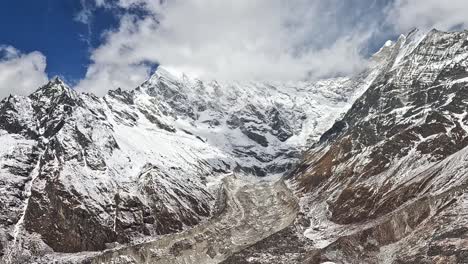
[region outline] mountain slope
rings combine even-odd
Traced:
[[[302,206],[310,225],[303,234],[312,240],[319,250],[318,257],[324,260],[353,263],[361,262],[372,263],[463,263],[468,261],[465,253],[468,248],[465,232],[459,232],[468,224],[465,219],[467,174],[466,167],[468,136],[467,102],[468,94],[468,32],[445,33],[433,30],[424,36],[415,31],[406,37],[402,37],[391,47],[395,55],[386,73],[378,77],[368,90],[359,98],[341,120],[322,136],[319,143],[307,153],[302,162],[290,176],[296,187],[303,193]]]
[[[288,176],[288,182],[300,198],[301,208],[295,223],[276,234],[228,258],[224,263],[453,263],[468,263],[467,210],[468,111],[466,98],[468,98],[468,32],[442,32],[433,30],[428,33],[414,31],[382,49],[381,53],[387,54],[388,61],[384,70],[344,116],[322,135],[319,142],[306,152],[301,162]]]
[[[427,33],[414,31],[392,43],[388,43],[373,57],[370,69],[357,76],[312,82],[280,83],[237,83],[205,82],[184,76],[176,77],[161,68],[148,80],[132,91],[112,90],[105,97],[76,93],[57,78],[27,97],[11,96],[0,102],[0,158],[0,234],[2,261],[10,263],[38,262],[47,264],[52,258],[72,263],[80,261],[121,261],[125,263],[140,259],[157,259],[167,261],[204,261],[234,263],[468,263],[467,211],[468,107],[468,32],[442,32],[434,30]],[[264,180],[278,179],[285,171],[287,183],[299,198],[299,213],[295,201],[280,182],[275,184],[261,182],[254,185],[238,182],[250,178],[270,176]],[[239,176],[236,185],[229,180],[232,174]]]
[[[132,91],[114,90],[101,98],[88,94],[77,93],[57,78],[27,97],[11,96],[0,101],[0,141],[5,147],[0,150],[0,198],[2,202],[0,224],[1,255],[4,261],[18,263],[27,261],[32,257],[61,252],[99,251],[114,246],[187,229],[218,214],[222,200],[222,178],[233,172],[255,176],[280,175],[296,163],[308,143],[314,141],[352,102],[367,86],[381,69],[378,62],[374,68],[354,78],[343,78],[321,81],[284,84],[250,83],[206,83],[184,77],[177,78],[160,68],[150,79]]]

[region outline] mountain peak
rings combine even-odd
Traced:
[[[64,81],[59,77],[61,76],[54,76],[49,82],[49,83],[53,83],[59,85],[68,86],[64,83],[66,82]]]
[[[165,80],[175,81],[179,81],[180,79],[180,78],[176,76],[176,74],[172,71],[167,69],[167,68],[160,66],[158,66],[158,67],[151,77],[150,76],[150,80],[167,79]]]
[[[29,96],[32,98],[49,101],[55,98],[60,98],[64,96],[67,97],[72,98],[76,98],[77,96],[76,92],[65,83],[60,77],[56,76],[57,77],[52,78],[48,83],[38,89],[33,93]]]

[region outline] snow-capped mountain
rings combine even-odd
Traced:
[[[205,82],[183,76],[179,78],[160,68],[145,82],[134,90],[112,90],[102,98],[74,91],[57,78],[27,97],[10,96],[0,102],[0,222],[0,252],[4,261],[8,263],[26,262],[35,257],[54,252],[72,252],[97,251],[149,237],[182,231],[216,215],[222,208],[222,178],[234,172],[254,177],[280,175],[292,167],[299,159],[301,152],[320,137],[368,86],[383,68],[377,58],[372,68],[358,76],[311,82],[279,83],[238,82],[234,83]]]
[[[76,92],[57,78],[27,97],[11,96],[0,101],[0,250],[2,262],[10,263],[202,263],[468,263],[466,187],[468,183],[468,31],[448,33],[434,30],[427,33],[416,30],[394,42],[389,42],[373,56],[370,68],[357,76],[310,82],[272,83],[250,82],[210,82],[174,75],[160,67],[146,82],[133,90],[113,90],[103,97]],[[282,174],[297,197],[293,196],[281,179]]]
[[[433,30],[426,34],[416,30],[383,48],[380,53],[390,55],[386,69],[333,127],[322,135],[319,142],[305,154],[303,160],[288,176],[290,186],[295,189],[300,197],[301,212],[293,225],[259,244],[235,255],[226,263],[244,263],[247,259],[256,260],[260,263],[283,263],[284,254],[288,254],[291,263],[468,263],[468,220],[466,216],[468,205],[467,191],[468,177],[468,31],[448,33]]]

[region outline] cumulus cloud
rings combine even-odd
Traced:
[[[315,79],[349,74],[358,71],[366,65],[366,53],[365,49],[370,38],[375,35],[380,22],[376,17],[381,17],[387,1],[367,0],[356,2],[337,0],[324,1],[316,0],[261,0],[253,1],[247,0],[227,1],[211,0],[161,1],[139,0],[125,0],[111,1],[99,0],[95,6],[123,9],[119,27],[106,33],[102,45],[92,51],[91,58],[92,62],[84,79],[77,85],[77,89],[101,94],[107,90],[119,87],[129,89],[135,87],[148,77],[152,64],[159,64],[174,71],[209,79],[288,80]]]
[[[125,64],[117,63],[111,64],[92,64],[87,70],[86,77],[78,83],[75,89],[82,92],[93,93],[100,96],[104,95],[109,89],[114,89],[118,88],[131,89],[136,87],[149,77],[151,68],[143,64]]]
[[[387,19],[390,24],[394,25],[397,31],[405,32],[414,28],[417,28],[425,30],[435,28],[448,31],[455,29],[464,28],[468,28],[468,1],[464,0],[448,0],[444,1],[436,0],[396,0],[388,13]]]
[[[35,90],[40,86],[46,83],[48,80],[47,74],[45,73],[46,65],[46,59],[44,55],[36,51],[30,53],[24,54],[12,46],[0,45],[0,98],[3,98],[11,94],[22,95],[27,95]]]

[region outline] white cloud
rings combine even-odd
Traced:
[[[427,29],[436,28],[440,30],[450,30],[468,27],[468,0],[463,0],[396,0],[388,14],[388,18],[389,23],[394,25],[397,31],[406,32],[414,28]]]
[[[243,0],[231,1],[209,0],[166,1],[132,0],[107,1],[99,0],[96,6],[115,7],[128,11],[121,18],[119,27],[115,30],[107,32],[104,43],[92,52],[91,58],[93,63],[89,68],[85,78],[77,85],[77,89],[102,94],[107,90],[119,87],[129,89],[138,85],[150,74],[148,63],[154,63],[204,78],[229,79],[285,80],[313,79],[353,73],[365,66],[366,58],[362,51],[374,30],[374,22],[366,18],[369,9],[375,4],[376,0],[366,0],[357,5],[338,0],[323,1],[317,0],[293,0],[289,1],[277,0]],[[149,15],[143,16],[130,15],[135,8]]]
[[[23,54],[18,50],[11,46],[0,45],[0,98],[3,98],[11,94],[22,95],[27,95],[36,90],[40,86],[44,84],[48,81],[47,74],[45,73],[46,63],[46,59],[44,55],[39,52],[35,51],[27,54]]]
[[[119,88],[131,89],[136,87],[149,77],[150,73],[149,68],[143,64],[138,65],[110,64],[106,65],[98,64],[94,64],[87,69],[86,78],[80,81],[78,85],[74,88],[82,92],[86,92],[93,93],[100,96],[104,95],[107,90]]]

